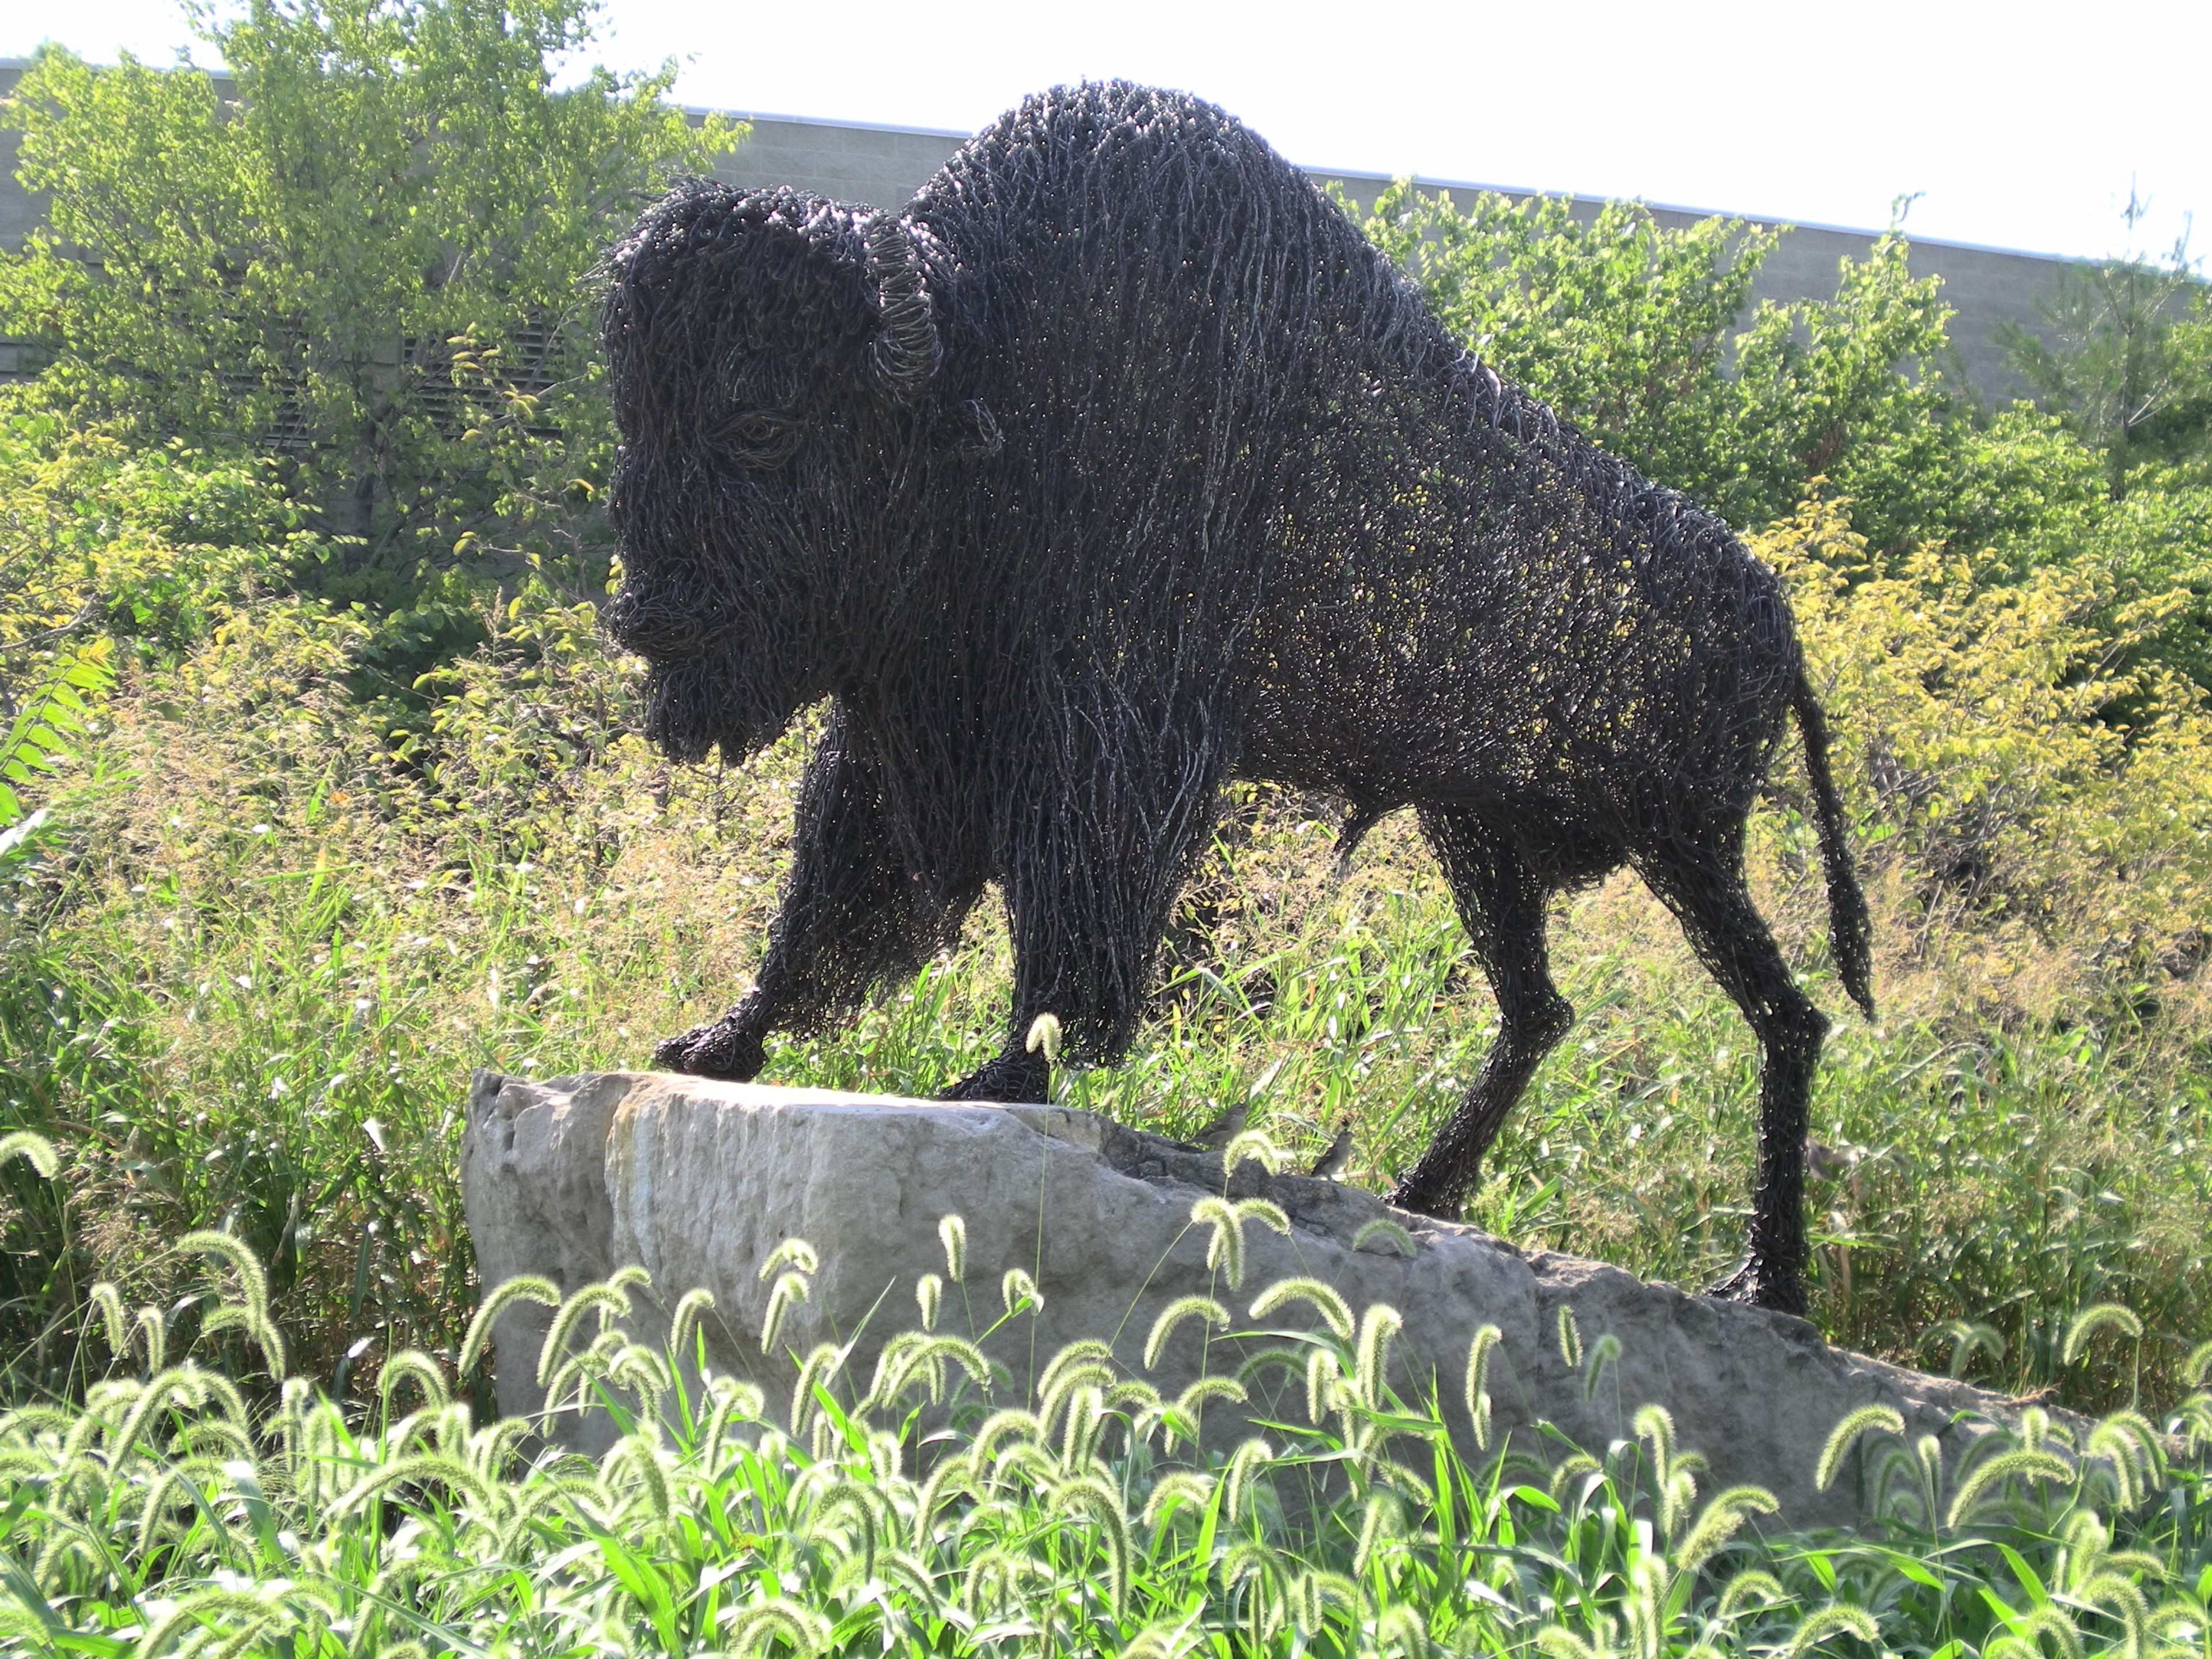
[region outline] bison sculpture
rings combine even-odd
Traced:
[[[651,208],[610,256],[603,326],[623,446],[610,504],[624,572],[608,627],[649,665],[648,734],[675,757],[748,757],[823,698],[832,707],[798,799],[793,860],[757,983],[724,1015],[661,1045],[659,1063],[708,1078],[750,1079],[769,1032],[817,1030],[949,945],[989,882],[1001,885],[1015,963],[1006,1045],[950,1098],[1039,1100],[1049,1079],[1023,1040],[1038,1013],[1055,1013],[1074,1059],[1110,1064],[1131,1042],[1170,912],[1232,778],[1264,780],[1343,799],[1348,842],[1393,809],[1414,808],[1498,1001],[1501,1030],[1476,1082],[1389,1197],[1413,1212],[1454,1213],[1506,1115],[1572,1016],[1547,968],[1547,900],[1627,864],[1661,896],[1763,1046],[1759,1185],[1747,1259],[1722,1292],[1802,1312],[1807,1097],[1826,1021],[1796,984],[1744,884],[1746,818],[1793,712],[1804,743],[1843,981],[1869,1005],[1868,925],[1826,764],[1824,726],[1777,580],[1714,515],[1631,471],[1457,344],[1338,207],[1246,127],[1196,98],[1115,82],[1036,95],[960,149],[902,211],[693,181]]]

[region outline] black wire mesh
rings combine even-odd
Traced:
[[[899,215],[795,193],[689,183],[650,210],[611,257],[605,331],[624,445],[611,503],[626,572],[610,629],[652,665],[650,736],[679,757],[750,754],[819,697],[836,702],[799,803],[794,864],[758,982],[727,1014],[662,1045],[659,1063],[707,1076],[751,1077],[769,1030],[815,1030],[949,943],[989,881],[1003,886],[1016,963],[1006,1046],[952,1098],[1039,1099],[1048,1079],[1022,1040],[1036,1013],[1057,1014],[1075,1058],[1111,1063],[1130,1043],[1170,908],[1232,776],[1328,792],[1349,802],[1348,839],[1393,809],[1416,808],[1501,1005],[1502,1034],[1469,1095],[1391,1196],[1409,1209],[1454,1212],[1506,1113],[1572,1017],[1546,966],[1546,899],[1627,863],[1662,896],[1765,1048],[1759,1212],[1735,1293],[1800,1310],[1805,1104],[1826,1021],[1796,985],[1743,884],[1746,817],[1793,710],[1806,744],[1844,983],[1869,1003],[1868,927],[1826,764],[1826,736],[1778,582],[1717,518],[1634,473],[1456,344],[1339,209],[1248,129],[1192,97],[1114,82],[1036,95],[962,148]]]

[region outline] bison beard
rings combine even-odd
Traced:
[[[611,257],[605,332],[624,445],[611,504],[625,568],[610,629],[652,665],[650,732],[678,757],[750,754],[822,696],[836,700],[797,807],[794,861],[757,985],[722,1018],[661,1045],[659,1063],[708,1077],[750,1078],[769,1030],[814,1031],[949,944],[989,881],[1002,884],[1016,962],[1006,1046],[951,1098],[1041,1099],[1048,1077],[1022,1039],[1037,1013],[1054,1012],[1078,1060],[1110,1063],[1129,1045],[1170,910],[1231,777],[1265,780],[1344,798],[1350,834],[1401,805],[1416,809],[1500,1006],[1502,1030],[1477,1082],[1390,1198],[1413,1211],[1452,1214],[1532,1071],[1572,1019],[1547,969],[1547,900],[1629,864],[1670,908],[1764,1048],[1757,1217],[1730,1294],[1802,1312],[1803,1146],[1808,1088],[1826,1022],[1795,983],[1744,886],[1746,817],[1793,710],[1803,738],[1829,880],[1834,953],[1852,995],[1869,1006],[1868,928],[1826,763],[1826,735],[1778,583],[1716,517],[1637,476],[1455,344],[1340,210],[1246,128],[1191,97],[1114,83],[1035,96],[959,150],[902,213],[695,182],[653,208]]]

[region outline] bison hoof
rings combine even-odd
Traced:
[[[718,1021],[696,1027],[659,1044],[653,1059],[656,1068],[720,1080],[750,1081],[764,1066],[765,1057],[761,1035],[734,1017],[734,1012]]]
[[[941,1096],[944,1100],[995,1103],[1045,1103],[1049,1100],[1050,1064],[1042,1053],[1001,1054]]]
[[[1460,1216],[1464,1200],[1425,1185],[1413,1178],[1401,1182],[1384,1195],[1384,1202],[1391,1206],[1413,1213],[1456,1223]]]
[[[1808,1316],[1809,1305],[1802,1276],[1763,1267],[1754,1260],[1747,1260],[1725,1279],[1708,1290],[1707,1296],[1788,1314],[1802,1318]]]

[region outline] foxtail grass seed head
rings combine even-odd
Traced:
[[[1118,1659],[1185,1659],[1197,1650],[1189,1618],[1170,1618],[1146,1626],[1121,1650]]]
[[[1364,1577],[1373,1565],[1377,1548],[1398,1539],[1405,1532],[1402,1506],[1394,1494],[1380,1491],[1369,1498],[1362,1512],[1360,1528],[1354,1552],[1352,1569],[1354,1577]]]
[[[794,1437],[805,1434],[820,1407],[815,1391],[828,1382],[842,1367],[847,1352],[830,1342],[817,1344],[802,1361],[794,1385],[788,1419],[789,1431]]]
[[[1410,1260],[1418,1254],[1418,1247],[1413,1236],[1402,1224],[1389,1218],[1380,1216],[1364,1224],[1354,1235],[1353,1248],[1355,1251],[1367,1251],[1372,1247],[1376,1247]]]
[[[808,1301],[811,1282],[807,1274],[794,1269],[780,1274],[771,1290],[764,1311],[760,1341],[763,1352],[772,1353],[778,1341],[785,1318],[791,1308]]]
[[[1772,1493],[1761,1486],[1746,1485],[1726,1488],[1711,1499],[1673,1554],[1676,1570],[1686,1574],[1697,1571],[1734,1538],[1751,1516],[1778,1514],[1780,1505]]]
[[[2064,1364],[2070,1365],[2076,1362],[2091,1340],[2100,1330],[2113,1329],[2131,1340],[2140,1341],[2144,1332],[2140,1318],[2130,1309],[2116,1303],[2095,1304],[2078,1314],[2069,1324],[2063,1343],[2062,1356]]]
[[[1222,1159],[1224,1174],[1233,1173],[1245,1162],[1256,1162],[1271,1175],[1283,1173],[1293,1162],[1288,1152],[1279,1146],[1264,1129],[1247,1127],[1236,1133],[1223,1148]]]
[[[1198,1318],[1206,1328],[1224,1328],[1231,1321],[1228,1310],[1212,1297],[1192,1294],[1180,1298],[1164,1309],[1152,1325],[1144,1352],[1143,1364],[1147,1370],[1157,1368],[1161,1352],[1177,1326],[1186,1319]]]
[[[1255,1477],[1266,1469],[1274,1455],[1273,1448],[1263,1438],[1254,1437],[1241,1443],[1231,1455],[1224,1474],[1224,1506],[1225,1517],[1234,1525],[1243,1518],[1249,1505]]]
[[[1038,1384],[1039,1397],[1049,1397],[1070,1378],[1087,1373],[1111,1381],[1114,1372],[1112,1345],[1099,1338],[1084,1338],[1068,1343],[1047,1363]]]
[[[27,1129],[18,1129],[0,1135],[0,1165],[19,1157],[29,1163],[39,1176],[51,1182],[58,1176],[59,1165],[58,1153],[53,1144],[44,1136]]]
[[[1244,1269],[1243,1218],[1235,1205],[1224,1198],[1210,1195],[1194,1202],[1190,1213],[1193,1224],[1211,1227],[1205,1263],[1209,1271],[1219,1271],[1231,1288],[1241,1287]]]
[[[922,1274],[917,1280],[915,1287],[916,1300],[922,1328],[926,1331],[933,1330],[938,1318],[945,1281],[933,1273]]]
[[[1154,1483],[1139,1520],[1146,1527],[1161,1528],[1180,1510],[1202,1513],[1212,1500],[1217,1484],[1215,1476],[1189,1470],[1176,1470],[1164,1474]]]
[[[967,1244],[967,1235],[964,1218],[957,1213],[948,1213],[939,1218],[938,1230],[946,1263],[946,1277],[951,1283],[959,1284],[964,1281]]]
[[[1558,1626],[1550,1626],[1538,1632],[1535,1639],[1537,1650],[1548,1659],[1613,1659],[1611,1644],[1609,1641],[1595,1647],[1573,1632]]]
[[[1502,1333],[1497,1324],[1486,1322],[1479,1328],[1470,1345],[1464,1376],[1464,1401],[1477,1448],[1487,1450],[1492,1421],[1492,1405],[1487,1386],[1487,1371],[1491,1354],[1502,1340]]]
[[[1596,1458],[1586,1453],[1574,1452],[1565,1457],[1553,1468],[1549,1480],[1548,1494],[1555,1504],[1565,1504],[1566,1492],[1576,1481],[1601,1475],[1604,1468]]]
[[[988,1358],[975,1343],[953,1334],[939,1333],[929,1341],[924,1351],[926,1361],[933,1365],[947,1363],[957,1364],[972,1383],[981,1389],[991,1383],[994,1373]]]
[[[1607,1376],[1616,1370],[1622,1348],[1618,1339],[1610,1332],[1601,1333],[1590,1346],[1583,1367],[1582,1391],[1584,1401],[1594,1400],[1603,1386]]]
[[[1041,1401],[1039,1413],[1045,1437],[1059,1431],[1067,1435],[1069,1443],[1063,1453],[1063,1460],[1073,1468],[1085,1461],[1076,1452],[1077,1437],[1088,1433],[1086,1429],[1070,1431],[1071,1425],[1079,1419],[1103,1413],[1105,1389],[1113,1385],[1114,1375],[1110,1366],[1076,1366],[1063,1372]]]
[[[90,1287],[89,1300],[100,1316],[107,1346],[111,1354],[118,1359],[126,1358],[129,1339],[129,1319],[121,1294],[111,1282],[100,1281]]]
[[[1309,1423],[1319,1427],[1329,1415],[1347,1405],[1349,1396],[1344,1387],[1344,1372],[1337,1351],[1317,1345],[1309,1351],[1305,1368],[1306,1401]]]
[[[1395,1309],[1383,1303],[1371,1304],[1362,1316],[1356,1347],[1356,1383],[1362,1402],[1370,1410],[1380,1412],[1386,1407],[1389,1355],[1391,1344],[1403,1327],[1403,1317]]]
[[[1328,1608],[1334,1605],[1356,1613],[1362,1602],[1358,1585],[1344,1575],[1322,1569],[1303,1572],[1289,1583],[1287,1592],[1294,1623],[1302,1634],[1310,1637],[1319,1634],[1327,1620]]]
[[[491,1340],[496,1321],[506,1310],[525,1302],[557,1309],[562,1301],[559,1291],[550,1280],[537,1275],[518,1275],[505,1281],[483,1297],[467,1329],[459,1360],[459,1374],[465,1379],[472,1373]]]
[[[2124,1641],[2120,1652],[2128,1659],[2141,1659],[2149,1650],[2153,1611],[2142,1588],[2121,1571],[2100,1571],[2080,1588],[2081,1599],[2118,1619],[2124,1627]],[[2197,1611],[2191,1607],[2182,1613],[2182,1618],[2194,1626]]]
[[[681,1361],[693,1358],[693,1333],[703,1326],[708,1316],[714,1311],[717,1304],[713,1293],[703,1287],[695,1287],[680,1297],[671,1318],[669,1349]]]
[[[1033,1054],[1042,1050],[1048,1066],[1058,1067],[1062,1036],[1061,1023],[1056,1015],[1048,1012],[1039,1013],[1031,1022],[1025,1037],[1025,1051]]]
[[[1010,1316],[1024,1310],[1033,1312],[1041,1310],[1045,1304],[1041,1293],[1029,1273],[1024,1268],[1015,1267],[1008,1269],[1002,1277],[1001,1288],[1002,1300],[1006,1314]]]
[[[1403,1602],[1394,1602],[1382,1607],[1375,1625],[1377,1648],[1385,1654],[1395,1653],[1407,1659],[1424,1659],[1432,1650],[1428,1625],[1419,1608]]]
[[[1635,1435],[1645,1443],[1655,1471],[1662,1480],[1674,1462],[1675,1428],[1672,1416],[1662,1405],[1650,1403],[1639,1407],[1633,1415],[1632,1425]]]
[[[1266,1290],[1250,1306],[1250,1317],[1264,1319],[1292,1302],[1304,1302],[1311,1306],[1339,1340],[1349,1344],[1355,1339],[1355,1323],[1349,1306],[1337,1290],[1321,1280],[1306,1276],[1280,1279]]]
[[[812,1245],[803,1238],[791,1237],[781,1241],[763,1261],[757,1273],[757,1281],[765,1283],[777,1272],[787,1269],[810,1276],[819,1271],[819,1255]]]
[[[2212,1378],[2212,1340],[2208,1340],[2192,1350],[2183,1367],[2182,1380],[2185,1386],[2193,1389],[2203,1387]]]
[[[1166,1410],[1164,1419],[1174,1436],[1194,1446],[1199,1443],[1205,1406],[1218,1401],[1231,1405],[1243,1405],[1249,1401],[1245,1389],[1231,1376],[1215,1375],[1200,1376],[1187,1386]]]
[[[1867,1609],[1847,1603],[1835,1603],[1816,1611],[1803,1620],[1781,1650],[1784,1659],[1802,1659],[1831,1636],[1848,1633],[1868,1644],[1879,1644],[1881,1633],[1879,1624]]]
[[[2131,1434],[2107,1422],[2094,1426],[2084,1446],[2085,1458],[2099,1463],[2112,1487],[2113,1505],[2124,1513],[2137,1508],[2148,1489],[2137,1461],[2138,1448]]]
[[[2060,1605],[2049,1601],[2018,1611],[2008,1622],[2009,1628],[1996,1636],[1984,1650],[1989,1659],[2049,1659],[2042,1643],[2048,1641],[2060,1659],[2085,1659],[2086,1649],[2078,1626]]]
[[[174,1249],[179,1254],[200,1253],[217,1258],[232,1268],[239,1281],[240,1299],[257,1321],[266,1318],[269,1301],[267,1279],[260,1261],[243,1241],[228,1233],[214,1231],[200,1231],[189,1233],[179,1240]]]
[[[1773,1574],[1759,1568],[1748,1568],[1732,1576],[1723,1589],[1717,1609],[1717,1616],[1724,1621],[1740,1614],[1747,1607],[1782,1605],[1789,1600],[1789,1592]]]
[[[538,1358],[537,1377],[541,1385],[550,1385],[555,1369],[561,1364],[585,1318],[598,1315],[599,1333],[605,1334],[613,1320],[628,1316],[630,1307],[627,1294],[607,1283],[585,1285],[562,1304],[551,1321]]]
[[[2015,1480],[2023,1483],[2070,1482],[2075,1475],[2074,1465],[2052,1453],[2018,1449],[1990,1457],[1976,1466],[1960,1484],[1943,1522],[1946,1527],[1955,1530],[1976,1512],[1978,1506],[1996,1490]]]
[[[722,1638],[733,1654],[765,1655],[774,1651],[779,1640],[796,1655],[810,1659],[828,1650],[832,1628],[830,1620],[798,1602],[779,1596],[769,1600],[732,1606],[719,1615],[724,1622]]]
[[[168,1318],[164,1310],[147,1304],[137,1310],[135,1327],[138,1338],[143,1343],[145,1368],[149,1373],[158,1373],[164,1368],[167,1360],[168,1330]]]
[[[1118,1620],[1127,1613],[1131,1568],[1134,1550],[1129,1520],[1119,1493],[1103,1480],[1086,1474],[1063,1481],[1051,1491],[1051,1504],[1056,1510],[1084,1514],[1091,1520],[1109,1549],[1109,1589],[1113,1616]]]
[[[1962,1319],[1952,1319],[1935,1326],[1922,1339],[1923,1345],[1947,1341],[1952,1346],[1948,1372],[1953,1378],[1962,1378],[1976,1356],[1984,1354],[1994,1363],[2002,1362],[2007,1346],[2002,1334],[1992,1326]]]
[[[1578,1325],[1572,1306],[1563,1303],[1558,1309],[1555,1321],[1559,1350],[1565,1364],[1571,1369],[1578,1369],[1582,1364],[1583,1350]]]
[[[1901,1437],[1905,1429],[1904,1419],[1894,1408],[1879,1403],[1858,1408],[1840,1420],[1828,1436],[1816,1468],[1815,1489],[1826,1492],[1833,1483],[1849,1454],[1862,1436],[1876,1431]]]
[[[923,1356],[929,1344],[927,1334],[910,1330],[898,1334],[884,1345],[878,1356],[873,1377],[857,1410],[863,1413],[884,1407],[897,1400],[910,1377],[927,1369]]]
[[[404,1383],[413,1382],[421,1392],[426,1409],[437,1410],[450,1403],[450,1395],[442,1370],[431,1357],[419,1350],[410,1349],[392,1356],[383,1365],[378,1381],[380,1396],[387,1412],[391,1409],[395,1394]]]

